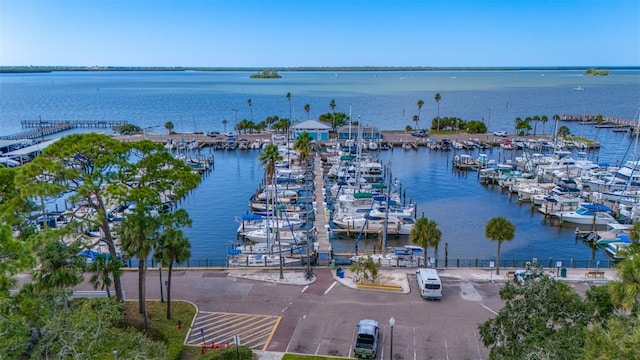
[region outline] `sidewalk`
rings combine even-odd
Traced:
[[[515,268],[501,268],[499,276],[494,269],[482,268],[437,268],[440,278],[464,281],[481,282],[493,281],[498,282],[512,281]],[[588,282],[596,284],[617,280],[616,270],[609,268],[567,268],[565,276],[557,276],[563,274],[562,269],[545,269],[544,272],[561,281],[570,282]],[[308,285],[315,280],[309,280],[304,279],[304,271],[298,271],[284,270],[282,280],[278,270],[270,271],[251,269],[232,270],[228,272],[231,276],[291,285]],[[410,289],[408,276],[415,274],[416,268],[394,268],[390,269],[384,268],[379,271],[379,283],[383,285],[389,285],[401,287],[403,293],[408,293]],[[344,273],[342,277],[336,276],[336,270],[331,271],[334,279],[343,285],[354,289],[358,288],[354,274],[346,267],[342,269]]]

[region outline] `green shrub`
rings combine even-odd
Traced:
[[[234,346],[231,346],[227,348],[207,350],[207,352],[198,359],[203,360],[252,360],[256,357],[253,352],[250,348],[243,346],[238,347]]]

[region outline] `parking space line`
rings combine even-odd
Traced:
[[[255,350],[264,351],[271,340],[281,319],[281,316],[247,314],[219,312],[199,312],[196,317],[188,334],[185,342],[186,345],[199,346],[205,344],[228,344],[233,342],[234,335],[240,337],[243,345],[251,348]]]

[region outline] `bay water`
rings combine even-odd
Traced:
[[[640,70],[612,70],[607,77],[584,77],[581,71],[453,71],[429,72],[282,72],[283,79],[249,79],[250,72],[60,72],[41,74],[0,74],[0,136],[22,131],[20,120],[124,120],[142,127],[149,133],[165,133],[164,124],[171,120],[177,132],[199,132],[232,130],[236,120],[248,119],[257,122],[273,115],[303,121],[331,111],[328,103],[334,98],[337,111],[351,113],[352,119],[386,130],[413,126],[412,116],[418,114],[417,101],[422,99],[425,104],[420,111],[420,119],[430,119],[438,115],[485,121],[491,131],[502,130],[513,132],[514,119],[546,115],[550,122],[536,125],[537,134],[551,134],[554,114],[599,114],[636,121],[640,102]],[[417,203],[418,213],[436,221],[443,234],[438,256],[443,259],[445,243],[449,259],[494,259],[497,245],[484,237],[484,226],[491,217],[504,216],[516,225],[515,240],[503,243],[502,259],[541,259],[546,266],[546,260],[608,261],[603,251],[593,249],[574,239],[575,226],[553,226],[529,204],[521,204],[498,187],[484,186],[478,182],[477,174],[452,171],[450,162],[454,153],[432,152],[422,148],[417,151],[393,150],[377,154],[384,165],[390,164],[395,178],[400,180],[409,198]],[[189,211],[194,226],[184,231],[192,243],[192,260],[225,258],[228,249],[236,240],[237,218],[248,211],[248,201],[265,173],[258,160],[259,151],[215,151],[203,148],[202,153],[215,155],[215,167],[180,205]],[[635,139],[627,134],[575,123],[562,123],[575,134],[601,141],[602,149],[587,154],[593,161],[615,163],[630,159],[635,153]],[[494,160],[514,157],[512,152],[495,149],[488,154]],[[335,240],[336,250],[352,251],[353,240]],[[435,93],[442,95],[439,104],[434,101]],[[309,115],[304,110],[304,104],[311,105]],[[392,238],[389,245],[403,243]],[[584,91],[573,90],[580,85]]]

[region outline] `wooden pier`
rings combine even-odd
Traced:
[[[21,120],[21,127],[31,129],[18,133],[4,136],[0,136],[0,139],[7,140],[14,140],[35,139],[77,128],[113,128],[122,126],[127,124],[127,121],[113,120],[104,121],[100,120]]]
[[[37,128],[54,127],[64,125],[70,125],[74,128],[110,128],[119,127],[128,124],[128,121],[116,120],[22,120],[20,125],[24,128]]]
[[[591,115],[583,114],[581,115],[561,115],[560,118],[561,121],[572,122],[579,122],[582,124],[592,124],[598,127],[619,128],[629,128],[632,132],[636,131],[637,133],[639,127],[636,121],[606,116],[602,116],[602,122],[599,126],[595,118],[602,115]]]

